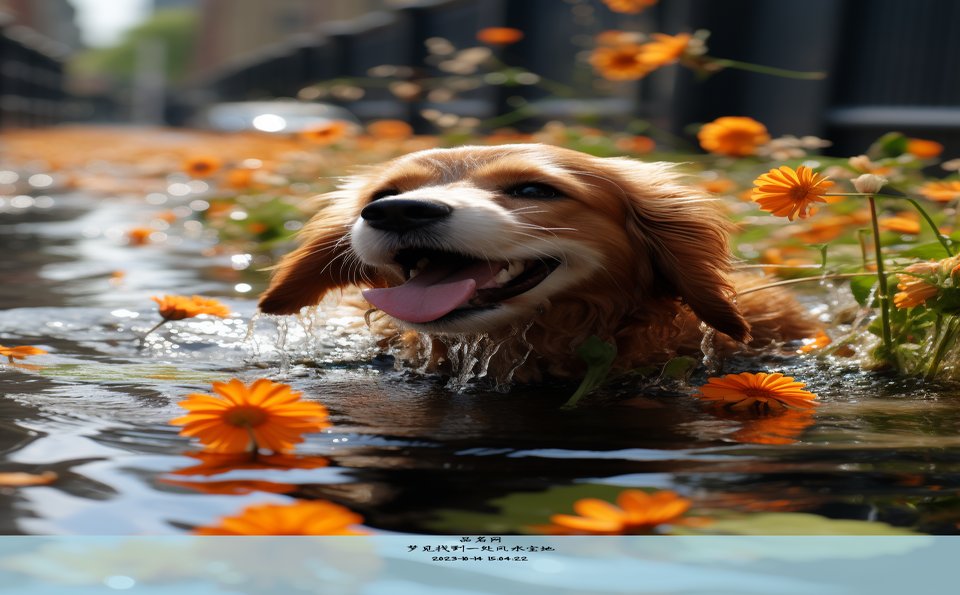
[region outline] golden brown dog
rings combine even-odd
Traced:
[[[263,313],[292,314],[319,302],[330,289],[361,286],[367,303],[386,314],[373,326],[401,349],[400,357],[418,359],[420,367],[463,374],[464,369],[503,381],[577,376],[584,368],[574,350],[593,334],[617,345],[615,368],[621,371],[699,349],[701,321],[723,334],[721,345],[728,350],[740,344],[762,345],[811,335],[814,331],[802,308],[785,293],[766,291],[736,297],[727,242],[728,223],[703,192],[682,184],[670,163],[644,163],[625,158],[598,158],[570,150],[544,145],[508,145],[429,150],[404,156],[347,181],[339,190],[320,198],[324,203],[302,232],[302,245],[283,259],[259,304]],[[484,345],[466,359],[461,345]]]

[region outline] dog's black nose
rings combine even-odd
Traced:
[[[388,231],[405,231],[425,226],[439,221],[450,215],[452,208],[443,203],[425,200],[383,198],[375,201],[364,207],[360,214],[367,224],[376,229]]]

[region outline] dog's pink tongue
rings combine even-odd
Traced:
[[[493,279],[502,267],[498,265],[482,262],[457,270],[451,265],[433,265],[402,285],[394,287],[370,289],[361,292],[366,300],[376,307],[397,319],[413,323],[421,323],[433,321],[447,314],[468,301],[474,296],[477,288],[486,284]]]

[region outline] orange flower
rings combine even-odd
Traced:
[[[715,178],[717,179],[703,180],[697,184],[711,194],[723,195],[729,193],[736,188],[736,183],[727,178]]]
[[[231,315],[228,307],[217,300],[196,295],[190,297],[173,295],[165,295],[161,298],[156,296],[150,298],[158,304],[160,315],[166,320],[180,320],[195,317],[202,314],[206,314],[222,318]]]
[[[948,202],[960,199],[960,180],[946,180],[944,181],[936,181],[928,182],[920,186],[918,190],[920,194],[929,199],[939,202]]]
[[[42,485],[47,485],[56,481],[58,477],[57,473],[50,471],[45,471],[39,474],[34,474],[22,472],[6,472],[0,473],[0,487],[18,487]]]
[[[763,124],[749,117],[724,116],[702,126],[697,136],[702,148],[711,153],[736,157],[752,155],[756,152],[757,147],[770,141],[770,137],[766,128]]]
[[[678,523],[691,506],[691,501],[682,497],[671,491],[660,491],[652,494],[639,490],[629,489],[620,493],[617,498],[617,505],[595,498],[580,499],[574,503],[573,507],[578,516],[561,514],[551,516],[552,529],[569,534],[651,534],[658,526]]]
[[[605,5],[613,12],[628,14],[638,14],[647,8],[656,4],[658,0],[602,0]]]
[[[195,156],[186,159],[183,164],[183,168],[185,172],[194,177],[207,177],[212,175],[218,171],[222,165],[222,160],[215,156],[207,155]]]
[[[606,30],[599,33],[595,36],[595,41],[597,45],[606,46],[616,46],[630,44],[637,44],[643,38],[636,33],[619,30]]]
[[[523,39],[524,33],[518,29],[506,27],[489,27],[477,31],[476,38],[481,42],[490,45],[509,45],[517,42]]]
[[[229,171],[224,182],[225,186],[232,189],[244,189],[248,188],[252,185],[254,170],[246,168],[241,168]]]
[[[637,154],[645,154],[653,151],[656,147],[655,141],[650,137],[639,135],[617,139],[616,144],[617,148],[621,150]]]
[[[906,152],[920,159],[934,159],[940,156],[943,151],[944,147],[941,143],[935,141],[923,139],[911,138],[907,140]]]
[[[917,217],[913,217],[901,215],[880,218],[878,221],[879,228],[898,233],[914,235],[919,234],[921,230],[921,226]]]
[[[910,308],[923,305],[929,300],[937,296],[940,290],[939,284],[943,278],[960,275],[960,255],[933,262],[921,262],[910,265],[904,269],[904,273],[898,274],[898,287],[901,291],[894,296],[894,305],[899,308]]]
[[[804,345],[797,350],[798,353],[809,353],[827,346],[832,342],[831,338],[822,329],[817,331],[814,337],[810,339],[804,339]]]
[[[378,120],[367,124],[367,132],[375,138],[383,140],[402,140],[408,138],[413,135],[413,129],[408,123],[401,120]]]
[[[634,44],[626,44],[613,47],[598,47],[592,53],[589,59],[590,63],[600,75],[609,80],[638,80],[646,75],[654,69],[642,59],[642,45]]]
[[[349,132],[351,127],[350,123],[340,120],[333,120],[319,124],[306,128],[299,133],[299,137],[303,140],[315,144],[327,145],[335,143],[345,138]]]
[[[286,454],[282,453],[266,454],[253,452],[227,453],[201,451],[184,453],[184,455],[199,460],[199,464],[171,471],[170,474],[189,476],[211,476],[238,470],[299,469],[314,469],[328,466],[330,462],[327,458],[318,456]]]
[[[195,528],[194,533],[200,535],[362,535],[366,532],[350,529],[351,525],[361,524],[364,520],[361,516],[342,506],[326,501],[299,501],[292,504],[265,504],[249,506],[236,516],[221,518],[219,525]]]
[[[778,409],[791,408],[805,408],[815,406],[817,396],[803,389],[805,383],[795,381],[792,377],[786,377],[780,373],[753,373],[745,372],[738,374],[729,374],[722,377],[715,377],[708,379],[708,383],[700,388],[700,392],[697,396],[705,400],[724,405],[728,408],[739,410],[751,408],[761,411],[768,411],[773,407]]]
[[[834,183],[804,165],[795,170],[787,166],[782,166],[758,177],[754,182],[753,199],[759,204],[761,209],[778,216],[785,216],[791,221],[796,217],[805,218],[809,216],[808,210],[813,202],[826,202],[823,196]]]
[[[13,364],[15,359],[23,359],[35,355],[47,354],[48,352],[42,349],[32,346],[25,346],[7,347],[0,345],[0,357],[7,357],[9,362]]]
[[[234,453],[263,448],[279,453],[287,452],[304,439],[301,434],[319,431],[329,426],[327,410],[321,404],[301,401],[301,393],[292,391],[290,386],[259,378],[249,387],[236,378],[227,383],[215,382],[212,387],[217,396],[193,393],[178,404],[191,413],[170,421],[171,425],[183,425],[180,435],[196,437],[210,450],[215,452]]]
[[[731,435],[732,439],[738,442],[756,444],[791,444],[796,443],[802,433],[815,423],[813,410],[808,409],[802,410],[787,410],[771,415],[766,415],[744,421],[744,427]]]
[[[147,244],[151,235],[155,230],[145,227],[136,227],[127,231],[127,239],[129,244],[133,246],[139,246]]]
[[[686,51],[692,37],[691,35],[685,33],[674,36],[658,33],[653,34],[653,41],[641,45],[642,51],[641,59],[653,68],[658,68],[675,62],[681,58]]]

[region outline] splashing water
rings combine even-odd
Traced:
[[[717,353],[715,342],[716,330],[705,323],[701,323],[699,329],[703,334],[700,345],[700,348],[703,355],[702,362],[706,373],[711,376],[716,374],[720,367],[720,362]]]

